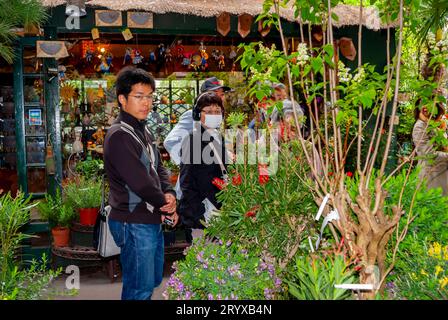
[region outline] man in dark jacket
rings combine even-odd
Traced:
[[[168,215],[174,226],[177,222],[176,203],[175,194],[168,179],[168,173],[162,165],[160,155],[150,136],[149,132],[146,127],[146,119],[152,107],[153,93],[155,89],[155,82],[152,76],[146,71],[132,67],[126,67],[117,75],[116,88],[118,103],[121,109],[119,117],[107,132],[104,147],[104,157],[105,167],[110,186],[109,203],[112,207],[109,219],[109,226],[115,242],[121,249],[121,259],[123,284],[122,295],[122,300],[137,300],[150,299],[154,288],[161,284],[163,276],[164,250],[163,234],[161,224]]]

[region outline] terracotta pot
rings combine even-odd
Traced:
[[[96,225],[95,224],[98,214],[99,209],[97,208],[81,208],[83,209],[79,209],[80,219],[80,224],[90,226]]]
[[[53,238],[53,245],[57,247],[65,247],[69,245],[70,235],[70,229],[66,227],[56,227],[51,229],[52,234]]]
[[[176,184],[178,179],[178,175],[176,174],[170,176],[170,181],[172,185],[175,185]]]

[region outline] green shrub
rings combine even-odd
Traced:
[[[22,268],[20,258],[17,254],[22,241],[30,236],[20,232],[21,228],[29,222],[30,218],[30,210],[33,206],[30,203],[30,198],[25,198],[22,192],[13,199],[9,193],[0,197],[0,300],[27,299],[37,299],[47,295],[46,289],[50,284],[53,279],[61,273],[60,269],[55,271],[47,270],[46,266],[48,262],[45,254],[40,261],[33,260],[27,268]]]
[[[287,282],[289,286],[289,292],[291,296],[301,300],[335,300],[350,299],[352,295],[350,290],[335,288],[335,284],[350,284],[354,282],[355,277],[348,267],[342,254],[319,256],[315,255],[303,257],[296,257],[294,271],[290,273]]]
[[[80,174],[82,176],[89,180],[92,179],[98,179],[101,175],[102,174],[104,169],[104,165],[103,160],[99,159],[94,159],[90,160],[87,160],[77,163],[75,171]]]
[[[397,275],[396,279],[388,284],[388,289],[394,293],[397,298],[403,299],[448,300],[448,245],[442,246],[439,242],[435,242],[428,248],[423,242],[424,253],[417,256],[410,251],[403,252],[403,258],[406,258],[407,268]]]
[[[71,204],[63,201],[63,200],[60,192],[58,188],[54,197],[49,194],[45,194],[45,201],[40,201],[37,207],[43,219],[49,222],[49,224],[52,228],[55,227],[70,227],[71,223],[75,220],[76,214]]]
[[[254,253],[230,242],[206,243],[204,239],[200,239],[187,249],[186,258],[174,264],[175,271],[169,279],[164,295],[168,299],[218,300],[223,299],[277,299],[282,290],[281,281],[276,275],[275,267],[265,262]]]
[[[102,188],[101,181],[94,179],[89,179],[82,177],[81,178],[68,184],[64,189],[64,192],[68,202],[78,209],[81,208],[99,208],[101,205]]]
[[[278,265],[286,266],[291,261],[295,251],[303,247],[309,250],[308,241],[302,241],[310,236],[315,238],[316,232],[313,221],[313,217],[317,211],[317,207],[307,185],[309,173],[302,150],[297,141],[287,145],[283,145],[277,172],[269,176],[260,176],[257,165],[237,165],[233,167],[234,172],[230,183],[216,196],[222,205],[218,215],[212,219],[206,231],[209,235],[237,242],[251,248],[261,248],[269,255],[275,258]]]

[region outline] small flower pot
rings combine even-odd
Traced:
[[[51,229],[52,234],[53,238],[53,245],[57,247],[65,247],[69,246],[70,234],[70,229],[66,227],[56,227]]]
[[[98,215],[99,208],[81,208],[83,209],[79,209],[80,219],[80,224],[88,226],[94,226]]]
[[[170,181],[172,185],[175,185],[176,184],[178,179],[178,175],[176,174],[174,174],[170,176]]]

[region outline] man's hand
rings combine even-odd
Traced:
[[[165,218],[167,218],[173,221],[173,225],[172,225],[173,227],[178,223],[179,217],[177,213],[175,212],[173,212],[175,213],[170,216],[161,215],[161,219],[162,223],[164,222]]]
[[[170,193],[166,193],[165,196],[165,200],[168,203],[159,209],[163,212],[169,213],[172,213],[176,211],[176,199],[174,195]]]

